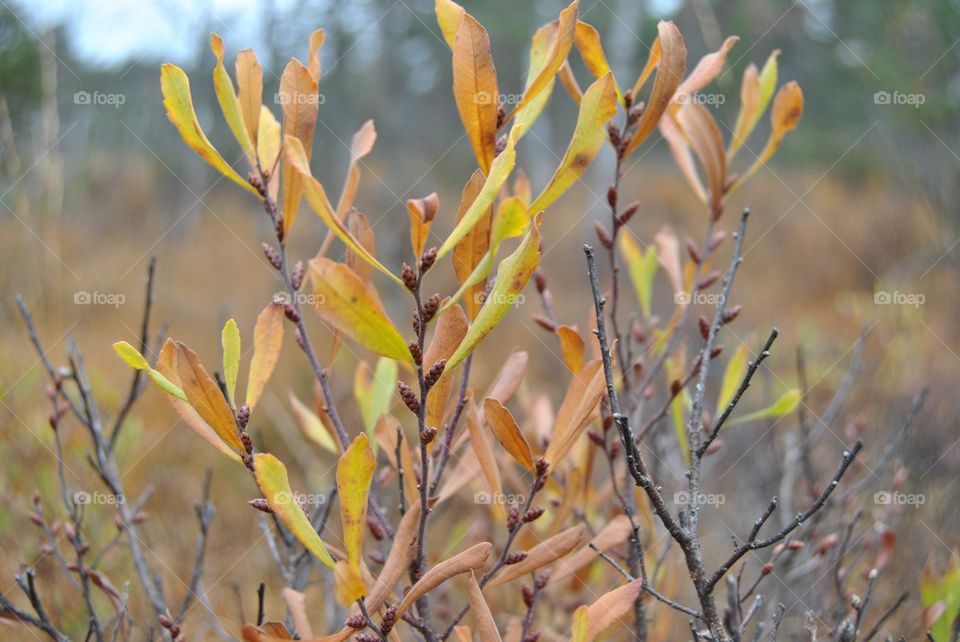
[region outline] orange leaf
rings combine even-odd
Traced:
[[[552,466],[563,460],[563,459],[586,428],[596,409],[605,390],[605,382],[601,359],[596,359],[586,364],[574,376],[569,385],[563,402],[558,412],[550,442],[544,457]]]
[[[522,465],[530,470],[534,470],[534,463],[530,447],[513,416],[506,407],[495,398],[489,397],[484,400],[484,415],[499,443]]]
[[[493,546],[488,542],[483,542],[475,545],[464,551],[448,559],[438,563],[428,570],[411,588],[397,607],[397,616],[401,616],[419,598],[441,585],[452,577],[481,568],[486,563]]]
[[[245,449],[240,439],[234,414],[216,383],[204,368],[197,354],[184,344],[177,342],[177,374],[190,404],[200,416],[216,433],[225,443],[238,453],[244,453]]]
[[[283,139],[293,136],[300,141],[307,163],[310,159],[318,109],[318,85],[307,68],[295,58],[288,63],[281,76],[280,85],[278,94],[283,114]],[[289,229],[295,220],[303,192],[303,178],[298,171],[285,162],[282,167],[281,185],[283,190],[283,208],[284,228]]]
[[[502,585],[542,568],[565,556],[573,550],[586,543],[588,532],[585,525],[581,523],[554,536],[538,544],[529,550],[526,557],[518,563],[506,566],[488,582],[487,587],[491,588]]]
[[[258,315],[254,331],[254,353],[249,370],[246,394],[246,402],[252,410],[258,401],[278,361],[283,338],[284,309],[282,303],[271,303]]]
[[[453,49],[453,80],[454,96],[457,108],[481,169],[487,174],[496,154],[497,111],[499,104],[499,94],[495,69],[490,48],[489,36],[483,27],[471,14],[464,14],[457,32]]]

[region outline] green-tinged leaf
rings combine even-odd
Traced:
[[[178,373],[177,343],[171,339],[167,339],[160,351],[156,365],[157,371],[179,391],[180,395],[169,393],[165,390],[164,397],[186,425],[196,434],[223,454],[237,462],[242,461],[240,454],[225,442],[209,424],[204,420],[187,400],[185,393],[181,389],[182,385]]]
[[[280,85],[278,94],[283,114],[283,130],[284,146],[288,147],[290,138],[296,139],[300,144],[300,149],[303,153],[303,167],[309,167],[314,133],[318,114],[318,84],[308,69],[301,62],[294,58],[286,66],[281,76]],[[282,208],[284,229],[290,229],[297,215],[304,188],[303,184],[306,179],[296,167],[291,167],[289,162],[281,166],[281,187],[283,191]]]
[[[545,90],[552,87],[555,77],[566,60],[574,43],[576,29],[579,0],[575,0],[561,12],[557,22],[556,35],[543,63],[538,72],[528,83],[520,102],[508,116],[507,120],[521,112]]]
[[[223,355],[223,372],[229,401],[234,404],[241,348],[241,339],[239,329],[234,319],[228,319],[222,331],[221,340]]]
[[[303,148],[298,139],[287,136],[284,140],[285,165],[292,167],[304,180],[303,187],[306,200],[324,223],[351,251],[378,270],[392,279],[398,285],[403,286],[403,282],[386,268],[357,241],[337,216],[329,200],[323,187],[311,174],[308,161]]]
[[[499,92],[496,73],[490,48],[489,36],[481,24],[471,14],[464,14],[455,38],[452,61],[453,67],[453,93],[458,112],[472,146],[480,168],[487,174],[496,154],[497,113],[499,106]]]
[[[244,453],[245,449],[240,439],[235,416],[217,384],[204,368],[198,355],[183,343],[176,342],[177,373],[189,403],[199,415],[216,433],[225,443],[238,453]]]
[[[264,497],[278,519],[320,562],[333,569],[335,563],[325,545],[313,527],[303,509],[296,500],[296,496],[291,489],[286,468],[280,460],[268,453],[259,453],[254,456],[254,468],[256,481]]]
[[[186,144],[208,163],[229,179],[239,185],[258,198],[263,199],[256,189],[230,166],[206,137],[197,119],[193,106],[188,76],[183,70],[173,64],[163,64],[161,70],[161,88],[168,119],[174,124]]]
[[[121,341],[113,344],[114,349],[123,361],[129,366],[136,369],[145,371],[150,378],[164,393],[171,395],[183,401],[187,401],[186,395],[179,387],[158,371],[152,368],[144,357],[131,345],[125,341]]]
[[[284,332],[284,306],[280,303],[270,303],[258,316],[254,331],[254,352],[249,371],[246,392],[246,402],[252,410],[256,405],[274,369],[279,358]]]
[[[658,38],[651,52],[651,59],[657,67],[653,88],[624,155],[629,155],[653,132],[672,99],[684,76],[686,68],[686,48],[680,32],[672,22],[661,21],[658,25]],[[645,80],[644,74],[650,73],[645,69],[640,79]],[[634,91],[634,100],[640,100]]]
[[[361,411],[361,415],[367,435],[373,435],[373,431],[382,415],[388,412],[395,393],[398,376],[398,369],[397,362],[389,358],[381,357],[377,362],[375,369],[372,375],[366,364],[362,362],[358,365],[355,378],[354,393]]]
[[[361,575],[362,554],[369,492],[376,466],[376,460],[365,433],[361,433],[354,440],[340,458],[337,466],[336,477],[344,546],[346,557],[347,572],[343,582],[338,584],[338,597],[341,604],[345,606],[365,595],[366,591]]]
[[[508,312],[509,308],[516,305],[521,301],[520,294],[539,263],[539,233],[540,217],[538,216],[532,223],[522,242],[515,252],[501,261],[491,291],[460,345],[447,362],[446,367],[449,371],[463,361],[500,322]]]
[[[289,399],[296,421],[304,437],[309,441],[331,453],[337,453],[339,449],[331,433],[324,424],[322,419],[312,410],[300,401],[291,391]]]
[[[595,79],[599,79],[612,71],[601,43],[599,34],[593,26],[581,21],[576,24],[575,44],[588,70]],[[618,103],[623,103],[623,97],[620,89],[614,80]]]
[[[435,11],[440,29],[448,46],[452,51],[455,46],[455,39],[465,13],[463,7],[451,0],[436,0]]]
[[[727,153],[728,162],[732,161],[737,152],[750,136],[773,96],[776,87],[778,76],[778,68],[777,59],[781,50],[774,50],[769,56],[762,69],[758,72],[756,66],[752,64],[748,66],[743,75],[740,94],[740,108]]]
[[[225,120],[230,128],[240,146],[246,154],[251,164],[255,162],[256,153],[245,123],[239,100],[233,84],[223,64],[224,54],[224,47],[222,39],[217,33],[211,34],[210,46],[217,60],[213,75],[215,92]]]
[[[507,239],[522,235],[529,228],[530,218],[528,211],[518,197],[509,197],[502,200],[497,208],[490,237],[490,246],[488,250],[469,276],[464,280],[456,293],[446,301],[441,309],[444,310],[458,303],[471,289],[485,282],[493,267],[502,242]]]
[[[530,57],[526,77],[526,88],[527,90],[538,77],[549,61],[549,56],[558,36],[558,23],[555,21],[542,26],[534,35],[531,42]],[[520,140],[530,129],[548,102],[555,83],[555,77],[551,77],[541,91],[520,110],[516,114],[509,137],[516,141]]]
[[[790,389],[782,395],[767,408],[742,416],[738,417],[727,422],[727,427],[764,419],[779,417],[792,413],[797,407],[801,400],[802,394],[799,389]]]
[[[935,573],[928,569],[924,571],[921,583],[921,591],[925,620],[927,613],[933,613],[929,620],[923,624],[929,628],[935,640],[949,640],[950,629],[960,610],[960,565],[954,553],[947,571],[940,573]],[[938,613],[933,608],[939,604]]]
[[[721,384],[721,389],[717,399],[717,404],[715,414],[719,415],[727,406],[733,398],[746,372],[748,357],[748,349],[746,345],[742,343],[735,351],[728,362],[725,369]]]
[[[353,339],[374,353],[407,363],[413,363],[406,341],[383,310],[379,298],[372,289],[372,284],[365,283],[347,266],[333,261],[325,257],[316,257],[308,263],[315,301],[314,305],[321,317],[339,331]]]
[[[795,81],[791,81],[780,88],[775,98],[771,112],[771,132],[765,147],[750,167],[730,188],[731,192],[740,186],[766,163],[776,152],[786,134],[794,129],[802,116],[804,100],[801,88]]]
[[[589,635],[589,621],[588,606],[582,605],[574,611],[572,629],[570,642],[589,642],[588,633]]]
[[[496,157],[478,194],[438,251],[438,258],[442,257],[452,250],[473,228],[487,212],[505,182],[515,166],[516,156],[513,139],[508,138],[506,148]]]
[[[576,127],[571,141],[556,171],[548,184],[530,207],[531,212],[541,212],[551,205],[581,177],[607,139],[606,124],[617,111],[617,101],[614,82],[612,73],[608,73],[593,83],[586,91],[580,103]]]
[[[686,411],[692,405],[688,391],[684,388],[672,401],[670,405],[670,411],[679,449],[686,466],[690,466],[691,458],[686,427]],[[667,359],[665,366],[668,382],[669,383],[683,379],[683,365],[685,361],[682,355],[676,358],[672,357]]]
[[[654,246],[650,245],[645,253],[631,233],[626,233],[621,235],[620,249],[628,268],[629,277],[637,295],[643,315],[649,319],[651,314],[653,283],[658,265],[657,253]]]

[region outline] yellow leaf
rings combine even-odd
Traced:
[[[557,326],[556,333],[560,340],[562,355],[565,363],[572,373],[578,372],[583,366],[585,347],[583,339],[575,327],[569,326]]]
[[[510,411],[496,399],[489,397],[484,400],[484,416],[497,440],[512,457],[523,466],[529,470],[534,470],[534,463],[530,447]]]
[[[240,103],[232,82],[223,64],[224,54],[224,48],[222,39],[217,33],[211,34],[210,46],[217,60],[213,75],[215,91],[222,112],[227,123],[241,147],[247,155],[251,165],[255,162],[256,155],[255,150],[245,123]]]
[[[790,389],[782,395],[769,406],[761,410],[741,416],[727,422],[728,427],[742,424],[758,420],[779,417],[794,412],[801,401],[802,394],[799,389]]]
[[[659,34],[651,45],[645,65],[631,91],[634,100],[638,96],[640,91],[659,64],[662,56],[662,49],[659,37]]]
[[[246,391],[246,402],[252,410],[261,396],[279,358],[284,332],[284,309],[282,303],[271,303],[258,315],[255,326],[253,343],[254,351],[248,374],[248,379]]]
[[[322,419],[314,412],[300,401],[291,391],[289,399],[297,424],[306,439],[327,451],[333,453],[337,453],[339,449],[330,431],[324,424]]]
[[[483,185],[476,197],[458,222],[454,229],[438,250],[438,258],[443,257],[459,243],[487,213],[500,190],[515,166],[516,156],[513,139],[508,138],[506,147],[495,159]]]
[[[256,189],[243,178],[227,163],[206,137],[197,119],[193,106],[188,77],[183,70],[173,64],[163,64],[161,70],[161,87],[168,119],[174,124],[185,143],[214,168],[258,198],[262,198]]]
[[[463,7],[451,0],[436,0],[435,11],[438,23],[448,46],[452,51],[455,47],[456,36],[465,13]]]
[[[748,349],[746,345],[742,344],[737,348],[727,364],[723,375],[720,393],[718,394],[717,403],[715,414],[718,415],[723,411],[733,398],[746,372],[748,356]]]
[[[283,135],[285,147],[289,145],[288,141],[294,137],[300,144],[300,149],[303,153],[303,165],[308,168],[318,110],[318,85],[307,68],[295,58],[288,63],[281,76],[278,96],[283,114]],[[283,191],[283,200],[282,207],[284,223],[284,229],[290,229],[296,217],[303,192],[304,173],[287,163],[283,163],[281,183]]]
[[[562,10],[557,22],[556,37],[546,57],[544,64],[532,81],[528,83],[520,102],[507,117],[508,121],[513,115],[521,113],[544,89],[551,87],[554,79],[561,67],[565,62],[574,43],[576,29],[579,0],[575,0],[569,6]]]
[[[308,42],[308,63],[307,67],[314,82],[318,84],[320,79],[321,65],[319,57],[319,50],[325,42],[325,31],[322,29],[317,29],[311,33]]]
[[[168,339],[160,351],[157,361],[157,371],[181,392],[179,396],[164,390],[164,397],[182,420],[191,430],[222,453],[235,461],[240,462],[241,458],[237,451],[226,444],[212,427],[208,424],[204,420],[187,400],[186,396],[180,388],[181,383],[177,370],[177,345],[172,339]]]
[[[778,72],[777,59],[781,50],[774,50],[769,56],[762,69],[759,73],[755,65],[750,64],[745,71],[743,76],[740,93],[740,108],[727,154],[728,162],[732,160],[737,152],[750,136],[773,96],[777,84]]]
[[[598,80],[612,71],[601,43],[599,34],[594,27],[582,21],[578,21],[576,27],[575,44],[589,72]],[[621,92],[614,79],[614,84],[618,102],[624,102]]]
[[[448,371],[463,361],[477,346],[502,320],[510,308],[521,301],[520,294],[539,263],[539,234],[540,216],[531,225],[520,246],[512,254],[501,261],[491,291],[484,304],[460,345],[447,362],[446,367]]]
[[[187,401],[186,395],[176,384],[171,381],[160,372],[150,367],[148,362],[140,353],[140,352],[126,341],[121,341],[113,344],[114,350],[127,365],[138,370],[144,370],[150,378],[164,393],[171,395],[183,401]]]
[[[309,262],[310,274],[315,296],[315,307],[321,317],[339,331],[349,336],[374,353],[407,363],[413,363],[407,343],[383,310],[370,285],[366,284],[346,265],[337,263],[325,257],[317,257]]]
[[[281,145],[281,126],[274,115],[265,105],[260,108],[260,115],[258,129],[258,159],[262,169],[269,172],[273,170],[279,156]],[[278,183],[274,175],[271,179],[271,185],[277,185]],[[275,189],[270,193],[275,194]]]
[[[256,482],[268,504],[279,521],[320,561],[332,569],[335,564],[330,554],[298,502],[290,486],[286,468],[280,460],[268,453],[259,453],[254,456],[254,467]]]
[[[657,255],[655,247],[651,245],[645,253],[631,233],[625,233],[620,236],[620,249],[628,268],[628,273],[637,295],[643,315],[648,318],[651,316],[651,306],[653,282],[657,267]]]
[[[350,152],[350,162],[344,185],[336,210],[338,219],[343,220],[354,201],[359,183],[360,177],[360,160],[372,151],[377,135],[373,120],[367,120],[363,125],[360,130],[355,133],[351,141]]]
[[[780,88],[774,100],[771,116],[771,133],[763,150],[751,166],[734,184],[730,189],[731,192],[738,187],[750,177],[772,157],[779,147],[785,135],[794,129],[802,116],[804,99],[800,86],[795,81],[791,81]]]
[[[403,287],[403,282],[388,270],[355,239],[337,217],[323,187],[312,175],[309,168],[309,162],[299,140],[289,136],[284,139],[285,166],[289,167],[304,179],[303,186],[304,194],[308,203],[330,230],[352,251],[382,273],[390,277],[394,282]]]
[[[369,492],[376,466],[376,460],[365,433],[360,433],[341,456],[337,466],[336,477],[344,546],[346,556],[347,580],[341,587],[340,598],[341,605],[346,606],[367,593],[361,577],[361,563]]]
[[[176,342],[176,366],[181,385],[190,404],[204,421],[214,430],[221,440],[237,453],[244,453],[245,449],[240,439],[235,417],[216,383],[205,370],[197,354],[181,342]]]
[[[573,622],[571,638],[570,642],[589,642],[588,634],[589,630],[589,618],[588,609],[584,604],[576,609],[573,616]]]
[[[410,225],[411,244],[415,259],[419,259],[423,254],[426,248],[430,230],[435,216],[439,207],[438,195],[434,192],[424,198],[408,199],[406,203]]]
[[[262,104],[262,69],[252,49],[246,49],[238,52],[235,64],[238,90],[238,99],[243,120],[249,139],[254,146],[258,148],[258,134]],[[271,169],[267,167],[262,169]]]
[[[601,360],[595,359],[582,367],[573,377],[568,387],[562,404],[558,412],[548,447],[544,455],[545,460],[552,465],[559,463],[571,449],[576,441],[583,433],[594,414],[605,389],[605,383]]]
[[[453,49],[453,91],[458,112],[472,146],[480,168],[487,174],[496,154],[497,113],[499,105],[499,90],[487,32],[473,16],[464,13],[457,32]]]
[[[239,329],[234,319],[228,319],[222,331],[221,341],[223,354],[223,371],[229,402],[234,403],[241,347],[241,341]]]
[[[654,47],[657,51],[658,57],[656,62],[657,70],[650,96],[625,152],[629,156],[653,131],[674,95],[682,80],[686,69],[686,48],[680,32],[672,22],[661,21],[658,25],[658,37]],[[651,60],[655,51],[651,50]],[[634,101],[639,98],[634,94]]]
[[[489,247],[492,218],[492,207],[488,207],[479,216],[477,221],[463,239],[454,246],[452,261],[458,280],[461,284],[470,277],[476,267],[485,255]],[[482,189],[485,177],[482,171],[477,169],[463,189],[456,216],[457,224],[461,221]],[[468,315],[472,320],[482,305],[477,296],[485,290],[485,283],[472,286],[466,295],[466,307]]]
[[[530,207],[530,212],[542,212],[559,198],[571,185],[581,177],[607,139],[606,124],[617,111],[617,101],[612,73],[608,73],[593,83],[584,94],[580,104],[577,122],[573,136],[561,162],[547,186]]]
[[[477,581],[475,572],[471,571],[468,580],[468,600],[474,616],[475,625],[480,642],[503,642],[499,633],[493,615]]]

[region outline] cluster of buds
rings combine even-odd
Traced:
[[[427,445],[432,443],[438,433],[438,429],[435,427],[428,427],[423,429],[419,435],[419,439],[422,445]]]
[[[508,554],[504,559],[504,565],[512,565],[521,562],[527,558],[528,554],[526,551],[516,551]]]
[[[266,188],[262,179],[259,173],[251,171],[249,174],[247,179],[249,184],[254,187],[261,196],[266,196]],[[269,178],[266,179],[269,181]]]
[[[291,283],[292,287],[295,291],[299,291],[302,285],[305,274],[305,268],[302,261],[297,261],[293,269],[291,276]]]
[[[445,370],[446,360],[442,359],[435,362],[425,374],[425,383],[428,388],[432,388],[440,378]]]
[[[346,626],[353,629],[358,630],[366,628],[367,624],[366,618],[361,614],[357,613],[347,618],[345,622]]]
[[[418,366],[422,364],[423,354],[422,350],[417,342],[411,341],[408,345],[409,351],[414,362]]]
[[[399,618],[397,610],[395,606],[390,606],[385,609],[380,625],[381,632],[385,635],[389,634],[392,630]]]
[[[264,241],[261,245],[263,252],[268,261],[274,268],[278,270],[282,269],[282,263],[281,258],[278,252],[274,247]]]
[[[417,287],[418,283],[417,275],[413,268],[408,264],[404,262],[401,269],[401,279],[406,287],[411,291],[415,291]]]
[[[434,264],[437,258],[438,250],[436,247],[431,247],[424,252],[420,261],[420,270],[421,274],[426,273]]]
[[[299,313],[294,305],[290,303],[285,303],[283,307],[286,318],[295,324],[298,324],[301,318]]]
[[[429,323],[437,313],[440,306],[440,297],[439,293],[435,293],[426,300],[423,305],[423,323]]]
[[[418,414],[420,409],[420,404],[416,394],[414,392],[411,387],[402,381],[398,381],[397,384],[398,391],[401,398],[408,409],[414,414]]]
[[[535,507],[530,509],[524,514],[523,518],[523,522],[528,523],[532,522],[536,520],[543,515],[544,511],[543,507]]]

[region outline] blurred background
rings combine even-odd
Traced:
[[[336,193],[347,169],[349,137],[370,117],[377,123],[377,146],[366,160],[358,205],[377,226],[379,255],[391,267],[407,257],[405,199],[440,193],[439,229],[451,229],[459,193],[475,163],[452,101],[450,56],[434,20],[432,0],[300,1],[0,0],[0,389],[0,494],[0,586],[6,593],[18,568],[36,562],[55,584],[56,567],[42,558],[41,542],[28,518],[34,488],[52,497],[56,491],[43,370],[28,343],[13,298],[22,292],[54,361],[60,362],[69,336],[80,342],[102,405],[116,410],[130,376],[109,347],[115,341],[137,339],[148,258],[158,257],[155,319],[215,363],[223,320],[234,316],[248,338],[256,314],[279,287],[259,248],[270,229],[259,206],[188,151],[165,116],[159,86],[159,64],[171,61],[188,71],[200,123],[226,157],[240,159],[213,95],[209,32],[223,35],[230,64],[237,49],[253,47],[264,67],[264,102],[273,109],[280,73],[290,56],[305,60],[308,33],[323,27],[321,102],[313,161],[314,174]],[[869,329],[859,376],[833,430],[840,435],[860,433],[877,448],[902,425],[913,396],[926,384],[932,389],[918,428],[877,476],[877,489],[887,488],[896,465],[910,471],[905,487],[925,495],[925,505],[903,514],[895,573],[913,593],[906,616],[919,631],[921,574],[943,572],[960,545],[957,476],[960,467],[957,383],[960,372],[960,213],[960,1],[947,0],[581,0],[580,18],[598,28],[620,84],[631,84],[643,65],[660,19],[675,20],[688,43],[688,66],[732,35],[740,36],[714,89],[718,121],[733,125],[743,70],[780,48],[780,79],[799,81],[806,98],[804,117],[772,163],[731,199],[721,226],[732,232],[738,210],[749,205],[753,213],[735,294],[746,310],[733,331],[755,348],[774,324],[782,331],[761,395],[775,395],[781,382],[796,383],[795,354],[802,345],[809,365],[809,408],[821,413],[845,374],[857,337]],[[214,468],[213,498],[219,508],[207,586],[212,600],[236,623],[253,616],[257,581],[277,582],[254,520],[242,504],[256,492],[251,482],[177,425],[172,412],[149,390],[122,444],[129,492],[157,488],[148,505],[151,554],[174,595],[189,575],[195,529],[192,511],[206,468]],[[543,264],[565,322],[584,324],[590,303],[579,247],[594,240],[593,220],[607,220],[604,196],[614,161],[606,149],[579,185],[548,213]],[[642,203],[630,230],[644,244],[666,223],[683,237],[701,238],[706,216],[677,173],[663,141],[655,134],[625,178],[620,198]],[[521,91],[530,35],[564,6],[559,0],[466,0],[463,4],[490,32],[501,92]],[[258,425],[263,441],[287,455],[304,486],[329,487],[329,456],[316,465],[293,426],[286,390],[309,397],[310,375],[288,337],[288,365],[270,385]],[[532,296],[483,348],[491,366],[475,375],[480,386],[492,377],[498,357],[521,345],[533,354],[526,386],[559,397],[567,380],[554,381],[559,359],[531,318],[539,309]],[[535,189],[547,182],[571,134],[577,109],[558,84],[552,102],[517,154]],[[770,465],[723,454],[715,474],[721,485],[749,484],[734,508],[750,511],[767,496],[763,484],[776,478],[783,434],[759,431],[758,454],[769,453]],[[304,209],[296,228],[291,251],[297,259],[312,256],[324,235],[321,223]],[[77,487],[99,487],[83,457],[87,437],[76,426],[64,436]],[[333,383],[348,416],[356,416],[349,354],[344,374]],[[113,536],[109,507],[101,507],[108,519],[89,522],[105,542]],[[831,475],[838,450],[825,448],[819,476]],[[661,282],[657,310],[670,316],[668,289]],[[749,147],[759,151],[767,134],[764,122]],[[589,77],[573,54],[574,71],[584,87]]]

